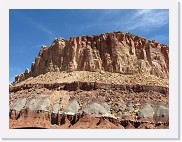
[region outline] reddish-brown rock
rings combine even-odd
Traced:
[[[101,70],[126,74],[147,73],[161,77],[168,78],[169,65],[169,61],[168,52],[169,48],[165,45],[158,43],[154,41],[150,41],[140,37],[127,33],[125,34],[121,32],[115,32],[111,33],[107,33],[99,35],[90,36],[72,37],[67,40],[60,38],[55,39],[51,45],[47,47],[43,45],[38,55],[35,59],[35,62],[32,63],[31,70],[26,69],[25,73],[20,74],[15,78],[15,82],[20,82],[32,76],[33,77],[53,71],[78,71],[82,70],[89,71],[99,71]]]
[[[166,129],[169,127],[168,102],[169,92],[168,71],[169,69],[168,46],[136,36],[128,33],[114,32],[99,35],[76,37],[65,40],[61,38],[55,39],[50,47],[42,46],[41,50],[32,65],[31,70],[27,69],[15,78],[15,82],[9,85],[9,91],[10,95],[9,100],[10,108],[9,112],[10,124],[10,128],[32,128],[36,127],[58,129],[98,129],[102,128],[111,129],[161,129]],[[151,109],[146,109],[149,107],[142,107],[145,103],[149,104]],[[131,105],[127,105],[129,101]]]

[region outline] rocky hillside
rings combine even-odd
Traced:
[[[14,83],[10,84],[9,89],[9,100],[10,108],[9,112],[10,128],[41,128],[64,129],[82,129],[95,128],[118,129],[164,129],[169,128],[169,87],[168,75],[169,69],[169,60],[168,55],[169,48],[165,45],[136,36],[129,33],[115,32],[91,36],[84,36],[71,38],[67,40],[60,38],[54,40],[51,46],[42,46],[41,50],[32,65],[31,70],[27,69],[21,74],[16,77]]]
[[[116,32],[112,33],[107,33],[99,35],[87,36],[76,37],[72,37],[67,40],[60,38],[55,39],[49,47],[43,45],[38,55],[35,59],[35,62],[32,62],[31,71],[26,68],[25,72],[19,75],[15,78],[15,82],[20,82],[30,77],[35,77],[41,74],[44,74],[48,72],[67,71],[95,71],[93,72],[101,71],[105,71],[114,73],[129,74],[131,75],[139,73],[146,73],[164,78],[168,78],[169,66],[169,59],[168,54],[169,48],[165,45],[136,36],[129,33],[125,34],[121,32]]]

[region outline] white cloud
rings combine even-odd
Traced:
[[[126,23],[128,26],[127,31],[128,29],[128,31],[137,29],[144,30],[151,30],[153,28],[159,28],[167,24],[168,24],[169,19],[168,15],[168,11],[166,10],[136,10],[134,14],[134,12],[130,15],[131,17],[129,18],[127,23]]]
[[[168,24],[169,21],[168,10],[164,10],[148,9],[142,9],[138,10],[106,10],[102,12],[98,13],[98,16],[96,20],[92,22],[87,24],[80,28],[81,32],[82,31],[89,29],[96,28],[106,29],[109,31],[113,30],[118,31],[116,30],[121,30],[125,32],[131,32],[135,30],[139,30],[143,32],[143,33],[148,32],[149,32],[154,29],[160,28]]]
[[[98,17],[97,22],[100,22],[104,20],[104,21],[108,19],[106,18],[109,18],[115,16],[115,17],[119,15],[118,14],[120,15],[121,14],[121,10],[115,10],[117,9],[113,10],[106,10],[102,11],[100,16]]]
[[[139,9],[141,10],[136,10],[136,12],[133,17],[136,17],[147,14],[153,11],[150,9]]]

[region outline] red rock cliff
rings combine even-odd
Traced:
[[[168,78],[169,66],[169,48],[165,45],[136,36],[129,33],[125,34],[121,32],[116,32],[112,33],[106,33],[104,34],[91,36],[71,37],[67,40],[60,38],[55,39],[49,47],[43,45],[38,55],[35,59],[35,62],[32,63],[31,70],[26,69],[25,73],[20,74],[15,78],[15,82],[19,82],[24,80],[30,77],[33,77],[53,71],[70,71],[79,70],[94,71],[98,71],[102,70],[110,72],[116,72],[125,74],[148,73],[154,75],[164,78]]]

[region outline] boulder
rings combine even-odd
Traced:
[[[110,112],[111,107],[105,102],[102,102],[101,105],[102,106],[109,112]]]
[[[138,114],[138,118],[153,118],[154,111],[150,104],[146,103],[147,104],[142,105],[140,109]]]
[[[83,111],[83,112],[90,115],[99,116],[107,117],[116,118],[112,115],[111,115],[110,111],[109,111],[101,105],[97,103],[93,103],[89,105],[81,111]]]
[[[166,117],[164,116],[169,117],[169,109],[166,107],[162,105],[158,105],[155,110],[154,115],[154,117]]]
[[[21,98],[23,99],[18,99],[11,107],[11,109],[15,110],[19,112],[20,111],[25,107],[26,103],[26,98]]]
[[[72,100],[64,110],[63,113],[66,114],[73,115],[77,113],[80,108],[79,103],[78,104],[77,100]]]
[[[50,111],[48,109],[50,105],[50,100],[48,98],[44,99],[46,98],[42,98],[40,99],[33,99],[31,100],[27,103],[25,108],[31,111]]]
[[[50,106],[50,100],[46,98],[47,99],[40,99],[37,104],[36,108],[33,110],[37,111],[40,110],[44,111],[48,111],[48,107]]]

